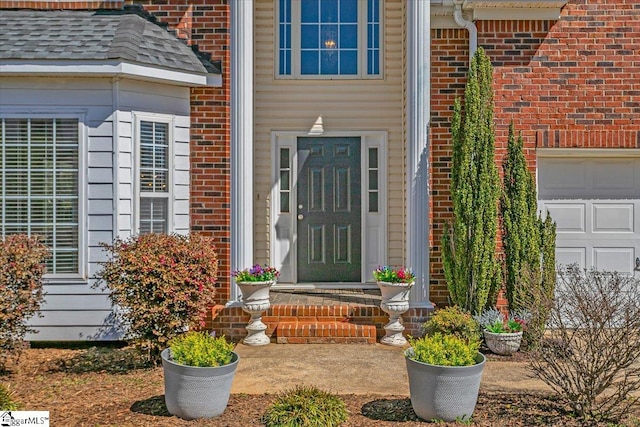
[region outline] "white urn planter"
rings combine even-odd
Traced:
[[[238,365],[239,357],[234,351],[232,355],[231,363],[222,366],[210,367],[196,367],[179,364],[171,360],[170,349],[166,349],[161,352],[161,356],[164,374],[165,394],[165,403],[170,414],[189,420],[201,418],[214,418],[222,414],[227,406],[235,373]]]
[[[485,330],[483,332],[486,345],[493,353],[500,355],[512,355],[518,351],[520,347],[523,334],[523,332],[505,333],[495,333]]]
[[[423,420],[443,420],[449,422],[469,419],[475,410],[483,371],[486,359],[484,355],[478,353],[476,357],[476,364],[469,366],[444,366],[428,364],[411,359],[413,348],[405,350],[405,357],[409,381],[411,402],[415,413]]]
[[[269,292],[275,281],[265,281],[261,282],[237,282],[242,294],[242,309],[252,316],[246,327],[248,334],[243,341],[244,345],[257,346],[266,345],[270,343],[270,339],[265,333],[268,326],[261,321],[262,313],[270,308],[270,297]]]
[[[389,315],[390,320],[384,327],[386,334],[380,341],[383,344],[394,346],[403,346],[408,342],[403,335],[404,327],[401,322],[401,317],[409,308],[409,296],[413,283],[395,283],[378,281],[377,284],[381,292],[382,300],[380,305],[381,309]]]

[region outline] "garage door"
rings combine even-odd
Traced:
[[[640,178],[640,157],[624,158],[576,157],[564,158],[538,158],[538,194],[540,206],[543,212],[548,211],[557,224],[557,262],[563,264],[577,263],[582,268],[594,267],[600,270],[615,271],[640,274]]]

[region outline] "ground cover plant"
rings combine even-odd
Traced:
[[[313,427],[333,427],[341,425],[348,417],[345,403],[339,396],[312,386],[297,386],[278,395],[274,403],[270,405],[262,419],[266,427],[282,427],[286,426]]]

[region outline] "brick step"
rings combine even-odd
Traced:
[[[376,344],[376,329],[375,325],[355,324],[343,321],[295,320],[290,321],[281,321],[277,324],[276,331],[276,341],[280,344],[304,344],[327,343],[353,343]]]

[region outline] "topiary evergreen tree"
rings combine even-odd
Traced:
[[[493,115],[492,64],[483,49],[479,48],[472,59],[465,91],[465,111],[463,115],[459,99],[455,103],[452,123],[453,157],[451,188],[454,217],[452,224],[446,224],[443,240],[443,255],[444,271],[450,295],[453,303],[472,313],[480,313],[487,305],[492,305],[501,273],[496,254],[496,242],[500,181],[494,156],[495,148],[495,137]]]

